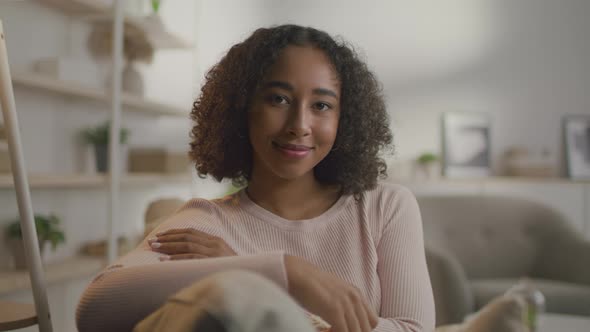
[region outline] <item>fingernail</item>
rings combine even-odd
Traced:
[[[161,243],[156,242],[152,242],[154,243],[151,243],[151,247],[154,248],[159,248],[161,247]]]
[[[164,234],[164,232],[160,232],[156,233],[156,236],[160,236]]]
[[[165,261],[170,260],[170,256],[169,256],[165,255],[167,256],[160,256],[159,259],[161,261]]]
[[[148,241],[147,239],[148,243],[155,242],[157,241],[157,238],[155,237],[151,237],[153,238],[149,238]]]

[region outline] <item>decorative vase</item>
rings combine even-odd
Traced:
[[[99,144],[94,146],[95,153],[96,171],[99,173],[107,173],[109,165],[109,151],[108,144]],[[120,159],[120,165],[122,172],[127,172],[128,156],[128,149],[126,145],[122,144],[121,146]]]
[[[413,180],[432,180],[438,178],[440,173],[439,162],[431,162],[429,163],[415,163],[413,169]]]
[[[128,93],[139,96],[144,96],[144,85],[142,77],[140,72],[134,67],[133,62],[127,62],[124,68],[122,75],[122,90]]]
[[[95,153],[96,168],[97,172],[102,173],[106,173],[108,169],[108,145],[105,145],[102,144],[98,145],[94,145]]]

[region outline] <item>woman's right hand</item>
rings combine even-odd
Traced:
[[[285,263],[289,286],[289,294],[307,310],[327,321],[332,327],[332,332],[370,332],[377,326],[378,317],[365,301],[357,288],[329,273],[319,269],[299,257],[286,255]]]

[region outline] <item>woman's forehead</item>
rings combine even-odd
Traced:
[[[269,69],[266,74],[263,80],[264,82],[273,81],[286,81],[291,83],[308,84],[318,84],[336,89],[340,89],[340,81],[336,70],[330,59],[325,52],[317,48],[309,46],[297,46],[291,45],[282,50],[277,59]]]

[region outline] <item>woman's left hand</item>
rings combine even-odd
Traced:
[[[148,243],[153,250],[167,255],[159,259],[163,260],[179,260],[184,259],[207,258],[230,256],[237,255],[229,245],[221,238],[189,228],[185,229],[172,229],[156,234],[156,237],[148,239]]]

